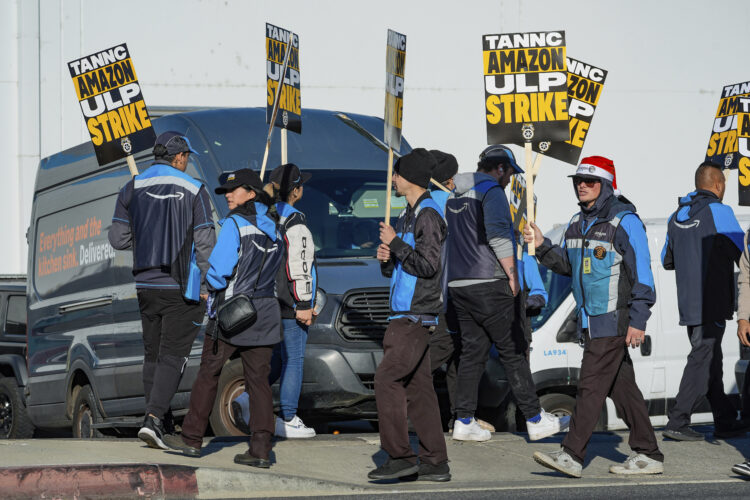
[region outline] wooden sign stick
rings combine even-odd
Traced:
[[[532,223],[535,221],[534,216],[534,192],[533,185],[534,181],[532,157],[532,145],[530,141],[525,141],[525,161],[526,167],[525,171],[526,185],[526,217],[527,223]],[[527,253],[531,256],[535,256],[535,249],[534,234],[532,230],[532,241],[529,243]]]
[[[388,167],[387,176],[386,197],[386,201],[385,224],[390,226],[391,199],[392,184],[393,162],[393,150],[390,146],[388,149]]]
[[[448,193],[452,192],[446,187],[442,184],[437,181],[433,178],[431,178],[430,181],[436,186],[442,190]]]
[[[281,158],[281,164],[283,165],[288,163],[288,157],[287,155],[288,151],[287,146],[287,128],[282,128],[280,132],[280,136]]]
[[[139,174],[138,168],[137,168],[133,155],[129,155],[125,157],[132,177],[134,177]]]

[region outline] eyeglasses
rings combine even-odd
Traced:
[[[482,152],[479,156],[479,160],[483,160],[489,156],[500,156],[505,158],[509,158],[508,151],[504,147],[498,146]]]
[[[579,178],[574,178],[573,181],[574,185],[577,186],[580,184],[584,184],[587,188],[592,188],[597,184],[601,182],[600,180],[595,180]]]

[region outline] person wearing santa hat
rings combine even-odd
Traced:
[[[659,449],[643,395],[637,385],[632,362],[626,347],[638,348],[644,340],[646,324],[656,297],[645,228],[632,204],[624,203],[615,194],[615,170],[612,160],[599,156],[583,158],[572,178],[581,211],[574,215],[566,229],[564,246],[553,245],[532,222],[523,229],[526,243],[534,243],[538,261],[554,272],[572,277],[572,287],[578,310],[578,324],[584,351],[576,397],[576,403],[569,430],[559,451],[549,453],[535,452],[534,459],[542,465],[573,477],[580,477],[588,443],[607,397],[613,400],[619,416],[624,419],[630,430],[629,444],[634,453],[622,464],[610,466],[610,472],[617,474],[662,474],[664,457]]]

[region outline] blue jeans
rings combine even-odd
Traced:
[[[279,416],[288,422],[296,415],[303,377],[303,369],[305,350],[308,334],[308,327],[299,323],[294,319],[283,318],[282,322],[283,330],[283,341],[274,348],[269,379],[271,384],[280,379],[280,409]]]

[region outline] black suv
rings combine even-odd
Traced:
[[[0,438],[7,439],[29,438],[33,435],[34,427],[28,416],[23,392],[26,386],[27,374],[25,358],[26,344],[26,277],[22,275],[0,275],[0,324],[3,328],[0,332]]]

